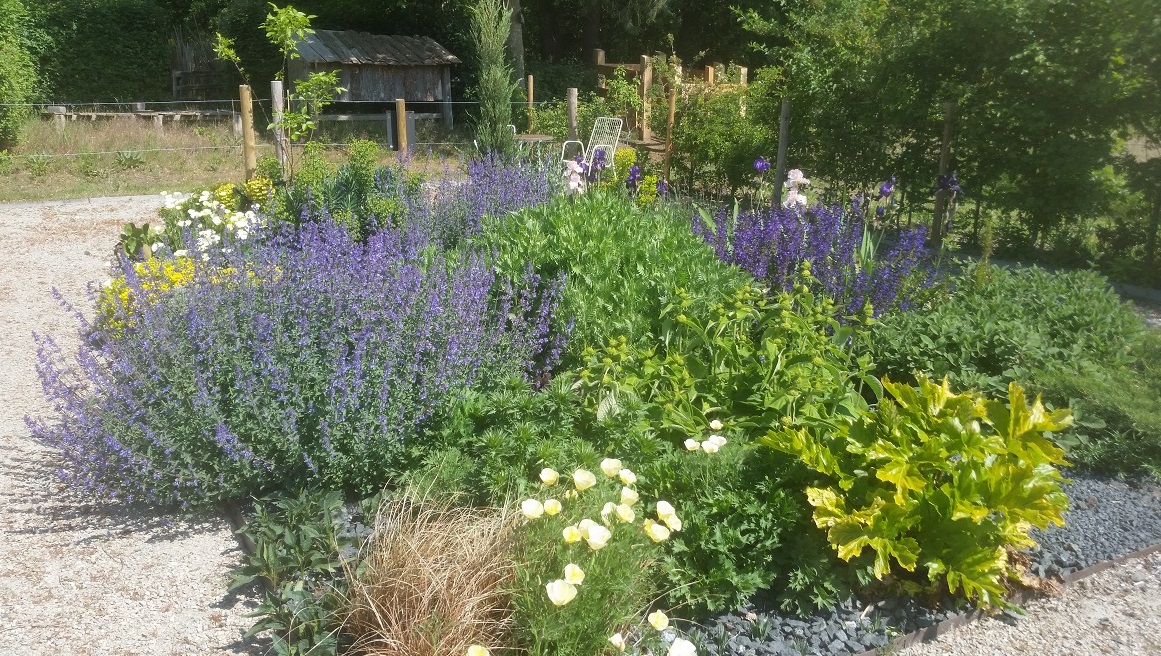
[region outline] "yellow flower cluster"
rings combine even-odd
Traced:
[[[99,324],[113,337],[117,337],[135,325],[134,316],[142,305],[155,303],[162,293],[185,285],[193,279],[194,271],[193,261],[188,258],[176,258],[169,260],[151,259],[133,265],[135,274],[139,280],[143,299],[129,284],[123,275],[107,282],[98,295],[97,310]]]
[[[213,191],[213,198],[223,205],[229,208],[236,208],[239,201],[237,186],[233,183],[226,182],[220,185]]]
[[[253,203],[259,206],[260,209],[266,209],[271,201],[274,189],[272,181],[268,178],[263,176],[257,176],[244,183],[243,187],[244,195]]]
[[[617,458],[606,458],[599,465],[606,479],[620,485],[618,500],[606,502],[601,510],[601,523],[588,518],[581,519],[578,523],[566,526],[561,531],[562,541],[569,546],[583,541],[593,552],[603,549],[613,537],[612,525],[616,522],[633,525],[638,517],[633,507],[641,498],[633,487],[638,477]],[[642,525],[643,533],[656,543],[668,538],[672,532],[681,530],[681,521],[671,503],[661,500],[656,503],[656,514],[661,523],[647,518]],[[554,605],[562,606],[570,602],[576,595],[576,587],[584,577],[578,566],[568,565],[564,578],[555,580],[546,586],[546,593]],[[520,503],[521,513],[530,521],[535,521],[546,515],[551,516],[560,513],[563,507],[561,501],[555,498],[541,499],[529,498]],[[587,469],[577,468],[571,476],[573,487],[562,495],[566,500],[574,498],[599,484],[597,475]],[[561,474],[552,468],[543,468],[538,477],[545,487],[555,487],[561,480]]]

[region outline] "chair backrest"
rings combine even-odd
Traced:
[[[620,137],[622,125],[622,118],[599,117],[595,121],[585,154],[585,160],[591,162],[599,149],[605,151],[606,159],[608,166],[612,166],[614,156],[616,152]]]

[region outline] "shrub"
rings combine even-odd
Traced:
[[[868,548],[874,552],[873,575],[882,580],[897,566],[913,575],[927,589],[945,584],[952,594],[959,590],[982,606],[1004,604],[1006,576],[1016,573],[1007,556],[1010,549],[1035,546],[1028,533],[1032,526],[1064,525],[1063,513],[1068,503],[1057,467],[1065,464],[1063,453],[1043,433],[1062,429],[1072,421],[1067,410],[1048,413],[1038,399],[1029,406],[1019,385],[1010,385],[1007,405],[968,394],[954,394],[946,380],[939,386],[920,374],[917,388],[882,381],[890,396],[864,415],[813,429],[777,428],[761,440],[764,444],[793,455],[823,476],[823,485],[806,489],[816,525],[825,530],[839,557],[850,562]]]
[[[238,252],[195,268],[194,280],[155,304],[140,306],[140,328],[113,339],[88,339],[72,365],[50,337],[39,337],[40,375],[61,422],[31,421],[35,434],[63,452],[67,482],[94,493],[162,504],[200,505],[309,481],[331,489],[375,490],[404,471],[425,447],[415,438],[440,407],[465,387],[505,375],[561,347],[535,326],[548,326],[557,302],[552,290],[514,288],[494,303],[490,293],[497,281],[482,256],[446,256],[416,249],[399,231],[381,231],[359,246],[338,226],[323,224],[292,233],[273,233],[244,260]]]
[[[694,231],[711,243],[721,260],[734,264],[776,289],[789,290],[796,280],[800,262],[810,262],[817,288],[838,301],[839,311],[846,315],[859,314],[868,303],[876,317],[895,308],[907,309],[915,296],[931,283],[932,273],[924,241],[926,233],[923,227],[902,232],[885,252],[875,253],[876,238],[868,231],[860,214],[845,211],[841,206],[816,206],[803,211],[796,209],[760,209],[741,212],[735,204],[733,211],[723,207],[711,215],[704,211],[693,217]]]
[[[674,133],[674,161],[685,188],[692,189],[696,187],[709,194],[732,193],[747,183],[752,175],[752,163],[762,152],[763,144],[769,144],[771,139],[762,126],[752,120],[753,112],[745,112],[749,93],[747,89],[725,90],[710,88],[700,88],[683,95],[680,99]]]
[[[771,297],[748,285],[713,300],[700,312],[680,289],[672,303],[662,310],[655,339],[638,347],[622,336],[599,350],[587,349],[585,366],[579,373],[576,387],[584,392],[585,407],[608,426],[618,425],[626,436],[618,446],[641,460],[642,490],[690,508],[683,533],[674,540],[666,566],[670,601],[696,611],[728,609],[742,603],[759,588],[780,587],[786,606],[800,609],[809,604],[782,580],[804,560],[786,549],[804,529],[802,503],[792,492],[803,479],[793,460],[746,448],[771,427],[789,424],[827,425],[839,416],[855,416],[868,407],[859,390],[865,380],[877,387],[877,382],[865,376],[871,365],[865,357],[856,361],[845,345],[858,334],[855,327],[840,327],[834,318],[831,300],[807,292],[809,274],[793,293]],[[837,600],[824,594],[817,600],[824,605]]]
[[[591,193],[575,198],[556,196],[545,205],[489,220],[478,243],[482,250],[496,253],[496,265],[501,276],[518,277],[529,263],[542,276],[550,280],[564,273],[568,278],[557,319],[559,330],[571,317],[576,324],[571,339],[574,355],[587,345],[602,345],[609,336],[625,335],[644,340],[656,327],[656,322],[676,286],[711,296],[735,287],[744,276],[717,261],[711,250],[690,233],[687,225],[671,208],[641,210],[622,194]]]
[[[1114,294],[1103,277],[1085,270],[1056,274],[1037,268],[1008,270],[984,265],[950,281],[950,297],[927,310],[894,314],[885,318],[876,331],[872,354],[882,373],[903,379],[917,371],[939,378],[947,376],[956,387],[977,389],[1003,395],[1011,381],[1028,384],[1037,369],[1079,371],[1096,366],[1126,364],[1130,343],[1142,328],[1141,320]]]

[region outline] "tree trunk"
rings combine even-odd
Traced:
[[[1146,261],[1149,266],[1156,266],[1156,249],[1159,229],[1161,229],[1161,191],[1155,191],[1153,199],[1151,217],[1146,245]]]
[[[521,0],[508,0],[508,5],[512,12],[511,22],[508,43],[514,62],[514,70],[517,80],[525,80],[525,69],[523,35],[523,20]]]
[[[555,61],[561,57],[561,48],[558,17],[559,12],[555,11],[550,0],[538,0],[536,6],[536,21],[539,28],[539,47],[542,60]]]
[[[600,33],[601,29],[602,14],[601,5],[603,0],[588,0],[587,17],[584,36],[585,42],[584,53],[591,53],[592,51],[601,47]]]

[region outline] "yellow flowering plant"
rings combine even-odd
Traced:
[[[516,574],[513,595],[515,640],[533,656],[552,654],[601,654],[623,643],[628,628],[640,623],[640,617],[657,594],[659,579],[652,568],[662,557],[662,542],[676,531],[665,524],[665,517],[676,518],[680,509],[667,502],[644,500],[635,490],[636,474],[617,458],[605,458],[597,468],[543,469],[535,482],[524,490],[531,495],[517,501],[524,519],[517,540]],[[562,486],[574,494],[562,494]],[[610,639],[621,634],[621,640]]]
[[[132,285],[123,274],[108,281],[100,290],[97,297],[97,327],[107,335],[115,338],[121,336],[125,331],[134,327],[136,322],[135,317],[141,306],[157,302],[166,292],[188,284],[194,278],[194,263],[188,258],[177,258],[166,260],[152,258],[145,261],[131,264],[137,283]]]

